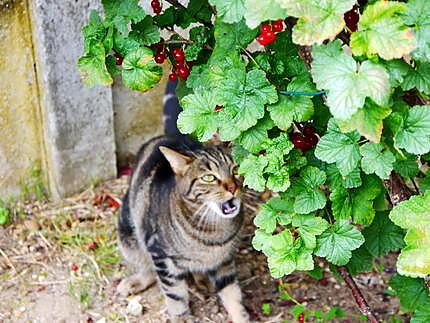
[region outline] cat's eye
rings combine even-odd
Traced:
[[[210,175],[205,175],[201,177],[202,180],[206,182],[212,182],[216,179],[214,175],[212,175],[208,174]]]

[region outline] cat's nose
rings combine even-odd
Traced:
[[[223,185],[226,190],[233,194],[235,193],[238,187],[234,180],[230,179],[228,179],[224,181]]]

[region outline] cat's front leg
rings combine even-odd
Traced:
[[[235,265],[233,260],[229,261],[221,266],[215,271],[210,272],[209,276],[211,280],[214,284],[218,292],[219,297],[234,323],[245,323],[249,322],[249,316],[245,308],[242,303],[242,296],[241,292],[236,276]]]

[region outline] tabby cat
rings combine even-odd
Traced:
[[[138,155],[138,162],[131,180],[129,189],[123,200],[123,204],[118,223],[120,249],[128,262],[134,266],[136,274],[122,280],[118,288],[119,293],[125,295],[138,292],[145,289],[157,280],[166,300],[167,309],[172,321],[189,314],[188,291],[185,278],[191,273],[206,274],[214,285],[227,311],[235,323],[248,322],[248,315],[243,307],[241,293],[235,274],[234,253],[242,223],[240,183],[235,171],[234,162],[224,147],[213,145],[202,146],[177,138],[163,137],[153,139],[143,146]]]

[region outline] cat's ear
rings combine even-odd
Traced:
[[[176,151],[171,149],[164,146],[160,146],[159,148],[161,152],[165,157],[168,161],[172,168],[175,174],[182,176],[184,175],[186,171],[189,167],[193,159],[190,157],[182,154]]]

